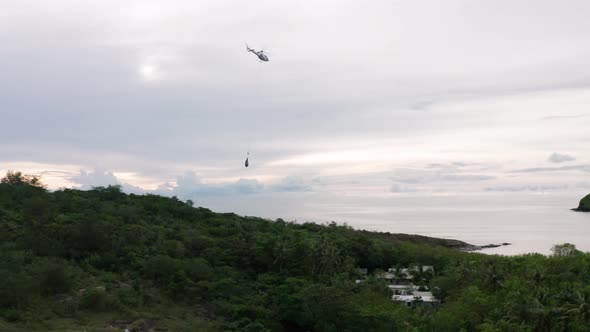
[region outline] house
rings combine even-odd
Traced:
[[[440,300],[436,299],[426,286],[428,277],[434,275],[434,266],[423,266],[415,265],[408,268],[390,268],[385,272],[380,273],[376,277],[385,280],[388,288],[394,293],[391,298],[393,302],[403,303],[408,307],[414,308],[420,306],[420,307],[437,306],[440,304]],[[357,284],[365,281],[368,273],[367,269],[357,268],[357,275],[361,278],[356,280]],[[421,284],[419,287],[415,283]]]
[[[415,277],[421,278],[417,282],[423,281],[426,274],[434,275],[434,267],[429,265],[421,266],[416,265],[408,268],[389,268],[388,271],[380,275],[379,277],[386,280],[388,284],[407,285],[411,284],[415,282]]]
[[[388,288],[392,291],[394,295],[406,295],[410,294],[414,291],[418,291],[420,287],[413,285],[388,285]]]
[[[434,275],[434,266],[420,266],[416,265],[408,268],[391,268],[386,272],[382,273],[379,277],[386,280],[389,288],[393,294],[391,299],[396,302],[405,303],[407,307],[426,306],[436,306],[440,304],[440,301],[433,296],[426,286],[418,286],[414,283],[422,283],[426,281],[425,274]]]
[[[396,294],[392,295],[392,301],[397,302],[404,303],[408,307],[412,307],[412,308],[420,306],[424,307],[427,306],[436,306],[440,304],[440,301],[434,297],[430,291],[415,291],[411,290],[409,291],[401,291],[405,293],[398,295]]]

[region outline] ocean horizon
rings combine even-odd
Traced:
[[[219,212],[234,212],[238,214],[273,219],[281,218],[287,221],[325,223],[334,221],[339,224],[346,224],[354,228],[382,232],[414,234],[440,238],[455,239],[476,245],[511,243],[509,245],[481,250],[482,253],[507,255],[534,253],[550,254],[552,245],[562,243],[573,243],[579,250],[590,251],[590,213],[572,212],[583,195],[571,193],[522,193],[457,195],[359,196],[340,196],[314,193],[302,194],[293,193],[273,196],[257,195],[234,197],[211,197],[195,203]]]

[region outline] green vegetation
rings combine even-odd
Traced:
[[[41,182],[40,177],[36,176],[25,175],[21,172],[16,172],[9,170],[6,174],[0,181],[0,183],[4,184],[8,184],[14,186],[30,186],[42,188],[46,188]]]
[[[574,209],[577,211],[586,212],[590,212],[590,194],[588,194],[588,195],[581,199],[579,204],[578,208]]]
[[[554,247],[552,256],[532,255],[504,257],[462,252],[410,238],[403,240],[393,235],[354,230],[346,226],[289,223],[213,212],[173,198],[123,194],[119,187],[96,188],[89,191],[67,190],[48,192],[38,184],[21,180],[0,183],[0,331],[111,331],[129,326],[132,331],[163,330],[182,331],[586,331],[590,323],[590,256],[567,244]],[[436,273],[428,285],[443,302],[440,307],[411,309],[390,301],[391,294],[382,281],[370,276],[364,283],[356,284],[356,267],[366,267],[372,273],[385,268],[407,266],[414,263],[434,266]]]

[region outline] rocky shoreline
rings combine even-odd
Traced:
[[[461,251],[468,252],[477,251],[490,248],[496,248],[498,247],[511,245],[511,243],[504,242],[506,243],[498,244],[490,244],[478,246],[474,245],[468,244],[467,243],[465,247],[458,249]]]

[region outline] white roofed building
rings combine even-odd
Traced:
[[[434,267],[429,265],[422,266],[415,265],[408,268],[391,268],[386,272],[382,273],[379,278],[387,280],[388,288],[393,292],[392,300],[396,302],[405,303],[407,307],[426,306],[437,306],[441,302],[433,296],[426,286],[418,286],[414,284],[426,284],[426,274],[430,275],[431,278],[434,274]]]
[[[392,301],[404,303],[409,307],[428,306],[436,306],[440,304],[440,300],[436,299],[430,291],[422,291],[409,290],[405,291],[400,291],[404,294],[396,294],[392,295]]]

